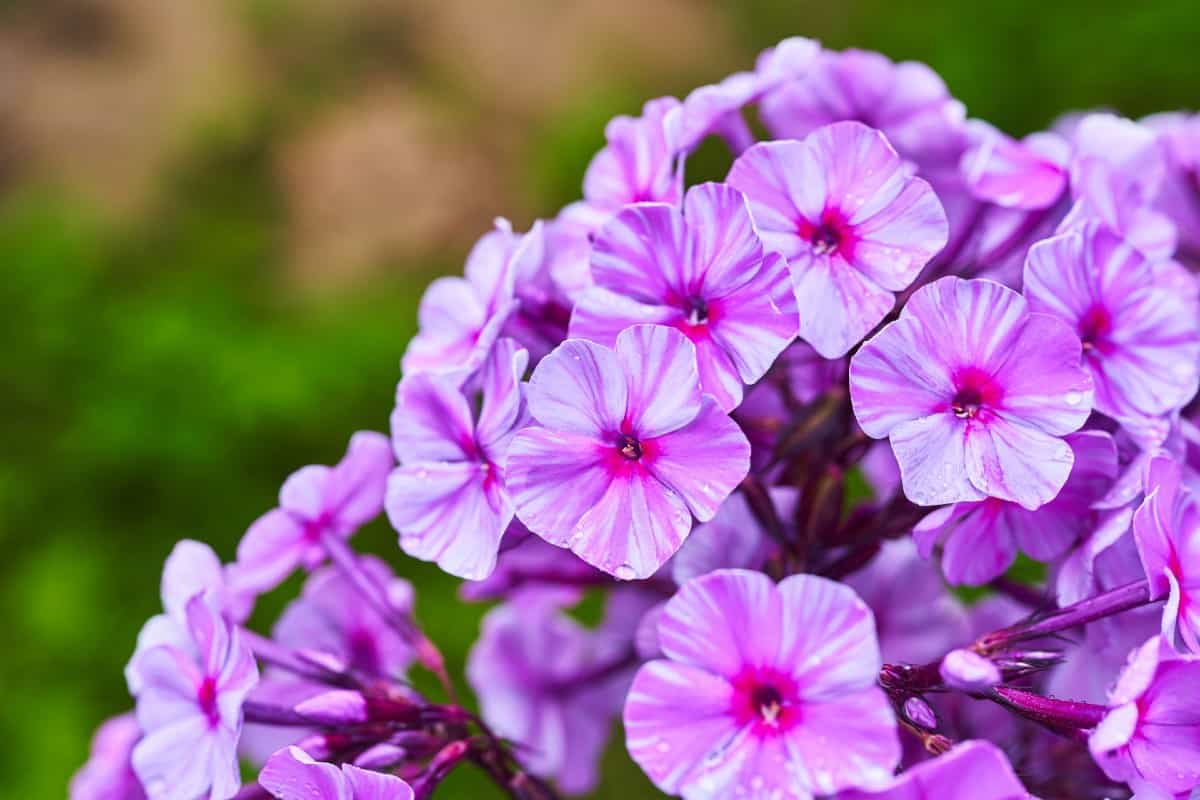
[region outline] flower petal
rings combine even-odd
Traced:
[[[711,519],[720,505],[749,472],[751,444],[735,421],[722,412],[713,397],[705,396],[695,417],[684,427],[644,443],[650,458],[644,458],[647,470],[683,500],[694,515],[702,522]]]
[[[585,340],[569,339],[539,362],[530,380],[527,395],[530,412],[541,424],[559,431],[586,436],[603,436],[615,433],[626,416],[628,392],[627,381],[618,356],[610,349]]]
[[[497,476],[490,474],[490,465],[473,462],[450,463],[428,462],[397,468],[388,479],[386,507],[391,524],[400,534],[400,547],[408,554],[421,560],[435,562],[447,573],[470,580],[479,580],[489,575],[494,568],[501,538],[513,516],[512,505]]]

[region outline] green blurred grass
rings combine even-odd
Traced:
[[[354,429],[386,427],[400,355],[414,328],[418,294],[432,275],[458,269],[461,252],[434,263],[392,265],[365,286],[317,299],[281,293],[283,201],[271,177],[270,154],[287,127],[336,93],[356,68],[357,40],[308,57],[288,93],[225,128],[198,132],[194,145],[161,180],[161,197],[145,217],[116,227],[61,188],[28,185],[0,199],[0,442],[0,610],[6,622],[0,680],[6,698],[0,709],[0,798],[58,798],[100,719],[129,707],[121,673],[140,623],[156,610],[159,566],[176,538],[207,540],[227,559],[247,524],[273,503],[280,480],[300,464],[333,462]],[[1199,104],[1200,81],[1194,1],[1147,4],[864,2],[833,6],[750,0],[725,4],[750,64],[752,52],[788,34],[815,35],[832,46],[861,46],[932,63],[972,111],[1019,134],[1043,126],[1062,110],[1108,104],[1130,115]],[[577,195],[582,172],[612,113],[633,111],[645,96],[688,89],[626,74],[597,87],[544,124],[526,146],[529,206],[547,214]],[[362,541],[419,584],[419,613],[455,668],[460,668],[483,610],[456,603],[455,582],[399,554],[384,522],[363,531]],[[608,756],[609,777],[598,797],[648,797],[652,792],[616,744]],[[286,3],[256,0],[257,25],[269,36],[288,36]],[[488,797],[478,783],[464,777],[449,784],[446,797]],[[270,597],[258,618],[267,621],[285,598]],[[719,174],[718,155],[704,169]]]

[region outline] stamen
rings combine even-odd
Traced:
[[[642,454],[642,449],[640,443],[635,437],[628,435],[624,435],[620,441],[619,450],[624,457],[630,460],[637,460],[641,458]]]

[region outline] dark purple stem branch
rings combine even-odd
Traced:
[[[1050,635],[1125,611],[1152,603],[1148,581],[1140,580],[1078,602],[1046,615],[987,634],[977,641],[975,649],[985,655],[1005,648],[1013,644]]]

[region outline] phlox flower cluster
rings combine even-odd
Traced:
[[[1200,796],[1200,163],[1200,115],[1164,114],[1135,122],[1107,112],[1075,113],[1020,140],[972,118],[930,67],[795,38],[762,54],[753,69],[611,121],[576,202],[521,232],[502,219],[470,251],[463,276],[435,280],[420,303],[419,332],[404,351],[389,433],[357,432],[337,465],[302,467],[283,483],[277,506],[250,524],[231,563],[196,541],[179,542],[162,570],[163,613],[146,622],[125,673],[134,709],[103,724],[70,790],[73,800],[405,800],[432,797],[456,769],[479,769],[504,797],[545,800],[591,792],[607,748],[622,747],[661,793],[693,800],[913,799],[1178,800]],[[381,516],[395,529],[399,550],[461,579],[463,600],[490,603],[467,663],[468,700],[423,627],[401,561],[357,553],[354,533]],[[255,602],[300,570],[306,583],[268,633],[246,626]],[[714,138],[729,152],[725,180],[697,183],[688,172],[691,152]],[[600,601],[599,623],[575,613],[586,597]]]

